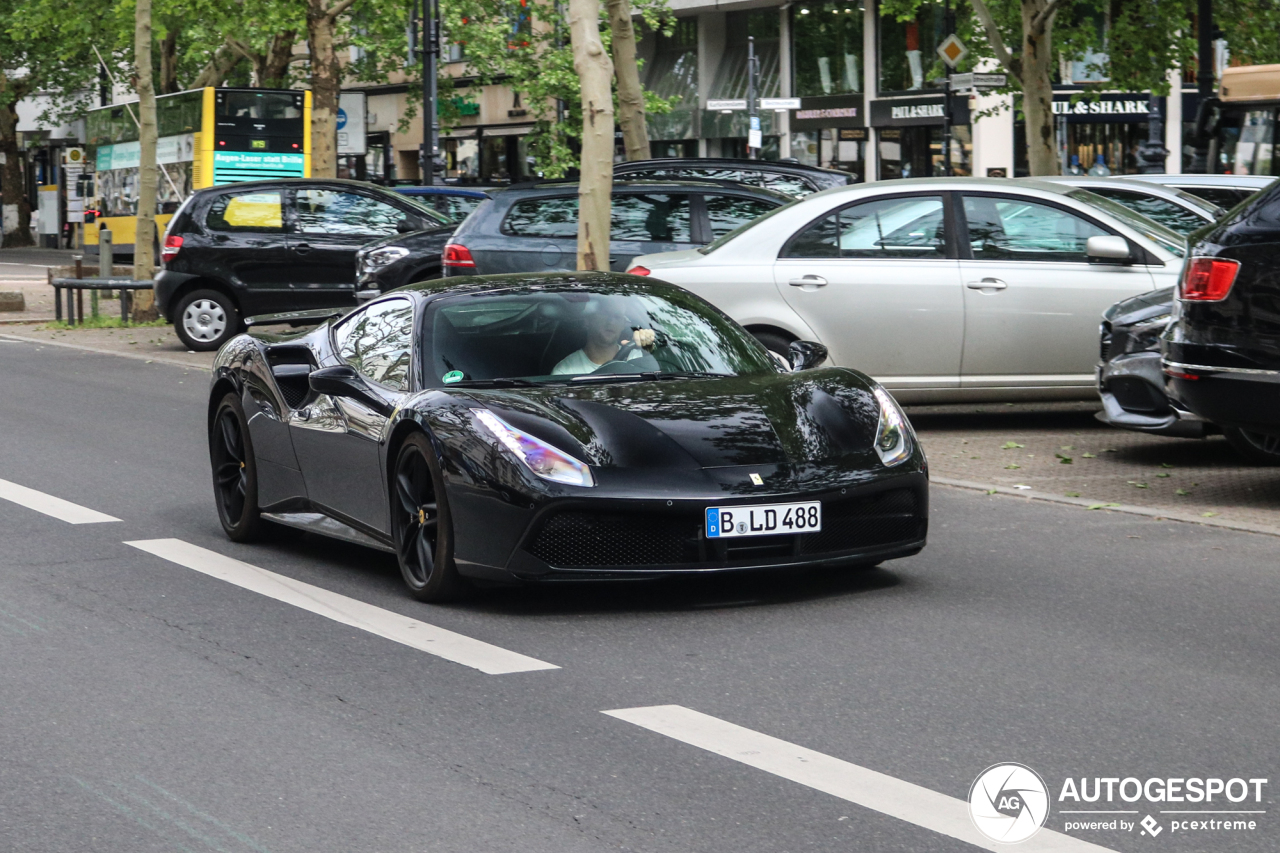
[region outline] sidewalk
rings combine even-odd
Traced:
[[[1029,486],[1031,492],[1094,505],[1109,504],[1144,507],[1177,516],[1247,525],[1280,533],[1280,469],[1246,465],[1220,435],[1205,439],[1176,439],[1114,429],[1098,422],[1092,415],[1100,406],[1088,403],[908,407],[908,412],[926,452],[932,478],[1003,487]]]

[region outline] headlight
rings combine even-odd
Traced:
[[[911,452],[911,429],[905,415],[894,399],[883,388],[876,386],[873,392],[880,406],[880,413],[875,442],[875,449],[885,466],[892,466],[900,463],[907,459]]]
[[[1136,324],[1129,329],[1129,346],[1125,349],[1129,352],[1138,352],[1158,350],[1160,337],[1169,323],[1172,314],[1163,314]]]
[[[571,485],[590,487],[595,485],[593,477],[587,465],[547,443],[511,426],[486,409],[472,409],[473,414],[487,429],[531,471],[537,476],[550,481]]]
[[[361,255],[359,259],[360,267],[363,271],[370,272],[380,269],[410,254],[410,250],[396,246],[391,246],[375,249]]]

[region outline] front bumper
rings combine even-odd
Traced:
[[[1104,409],[1096,414],[1097,419],[1113,427],[1176,437],[1204,437],[1208,426],[1203,419],[1179,406],[1166,395],[1160,352],[1145,351],[1118,356],[1097,366],[1097,385]]]
[[[498,501],[468,489],[450,492],[450,507],[455,519],[455,558],[460,574],[496,581],[518,581],[650,579],[665,576],[815,565],[870,564],[917,553],[927,544],[928,480],[922,466],[904,463],[905,471],[893,469],[840,486],[756,495],[726,494],[694,497],[568,497],[517,505],[513,500]],[[707,507],[814,501],[823,502],[823,526],[819,532],[715,540],[706,538],[704,520]],[[466,523],[467,518],[484,518],[487,522],[476,527]]]

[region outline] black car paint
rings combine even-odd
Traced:
[[[615,164],[614,175],[628,180],[647,179],[653,180],[698,179],[706,177],[697,173],[709,171],[723,174],[725,180],[733,180],[750,185],[767,186],[769,176],[777,175],[798,178],[808,185],[813,192],[856,183],[857,177],[850,173],[792,162],[719,158],[672,158],[632,161]]]
[[[1271,435],[1280,435],[1280,263],[1280,184],[1274,184],[1237,207],[1217,223],[1192,235],[1190,257],[1222,257],[1240,262],[1233,286],[1223,300],[1215,302],[1178,300],[1176,315],[1162,342],[1163,361],[1172,397],[1196,415],[1215,423]]]
[[[501,389],[425,386],[419,352],[408,394],[370,387],[394,413],[389,419],[352,400],[315,394],[307,381],[310,371],[343,365],[333,347],[331,321],[300,335],[242,334],[223,347],[214,365],[209,417],[227,392],[238,394],[245,408],[258,467],[259,505],[266,512],[321,512],[386,545],[391,543],[387,473],[399,446],[411,431],[425,432],[437,454],[454,523],[456,564],[461,575],[493,581],[587,578],[634,579],[668,574],[825,563],[873,563],[918,552],[926,544],[928,471],[922,449],[913,438],[909,459],[887,469],[873,449],[879,411],[872,380],[850,369],[831,368],[742,377]],[[670,563],[553,565],[532,552],[550,525],[578,511],[686,530],[697,558]],[[835,537],[838,524],[863,525],[870,545],[821,551],[827,531],[737,542],[709,541],[700,532],[704,510],[721,502],[743,505],[821,499]],[[517,427],[589,463],[597,486],[573,487],[540,479],[485,436],[470,410],[484,406]],[[624,282],[651,291],[674,287],[654,280],[603,273],[457,279],[413,285],[397,292],[415,301],[418,321],[431,301],[445,296],[519,288],[573,287],[575,282]],[[877,526],[910,534],[876,542]]]
[[[355,251],[372,238],[316,240],[313,234],[302,240],[294,227],[293,194],[298,189],[328,189],[371,196],[401,210],[407,219],[425,224],[440,215],[412,203],[405,196],[359,181],[306,179],[285,179],[223,185],[193,192],[170,223],[165,236],[181,236],[184,244],[155,277],[155,301],[163,318],[174,322],[173,311],[186,294],[198,289],[220,290],[231,297],[241,318],[254,314],[355,305]],[[257,190],[284,193],[285,221],[281,232],[215,232],[205,226],[205,217],[214,200],[228,192],[239,193]],[[294,281],[299,271],[311,271],[316,281]]]
[[[444,247],[451,239],[457,230],[457,224],[384,238],[363,246],[357,254],[358,279],[357,290],[377,290],[383,292],[416,282],[437,278],[441,276],[441,257]],[[377,249],[391,246],[406,248],[410,254],[403,258],[373,270],[367,270],[362,267],[360,259]]]

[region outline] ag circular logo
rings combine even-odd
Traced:
[[[1042,778],[1033,770],[1023,765],[1014,763],[1002,763],[991,766],[980,774],[974,782],[969,793],[969,811],[975,827],[984,835],[995,842],[1014,843],[1025,841],[1037,833],[1047,820],[1050,802],[1047,788]]]

